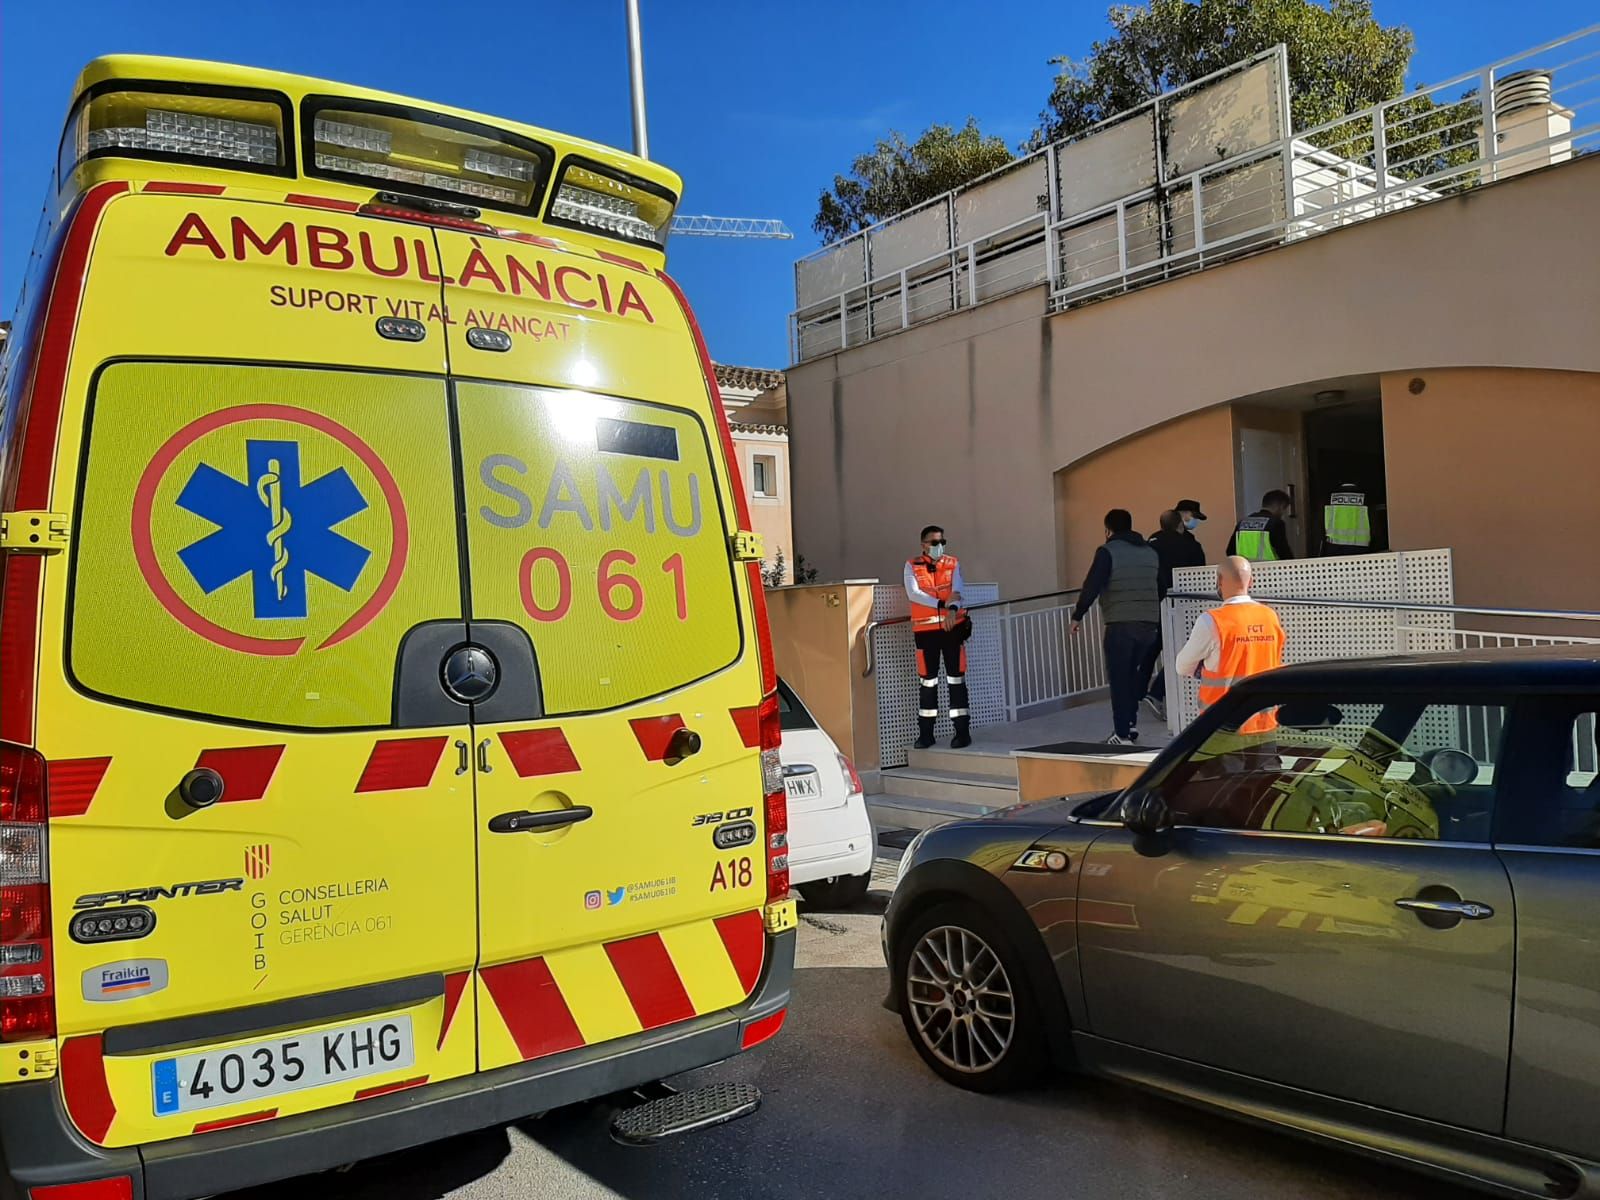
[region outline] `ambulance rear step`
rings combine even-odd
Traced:
[[[753,1084],[726,1081],[679,1093],[662,1083],[631,1094],[635,1097],[655,1096],[645,1102],[618,1112],[613,1118],[610,1128],[611,1137],[621,1144],[639,1146],[652,1144],[673,1136],[704,1129],[736,1120],[754,1113],[761,1104],[761,1093]]]

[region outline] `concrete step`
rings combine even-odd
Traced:
[[[1014,783],[1017,777],[1016,768],[1009,747],[998,748],[976,745],[962,750],[953,750],[943,747],[926,750],[911,749],[908,754],[908,766],[918,770],[955,772],[1001,778]]]
[[[895,794],[879,793],[866,796],[867,807],[876,828],[905,828],[921,830],[953,820],[980,817],[997,807],[1007,807],[1006,803],[989,805],[960,801],[933,799]]]
[[[889,795],[966,803],[991,808],[1004,807],[1018,802],[1017,780],[960,772],[922,770],[908,767],[883,771],[879,780],[882,791]]]

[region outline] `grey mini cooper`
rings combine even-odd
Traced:
[[[1124,793],[1042,802],[932,829],[909,846],[883,928],[895,1008],[920,1056],[945,1080],[979,1091],[1018,1087],[1053,1065],[1124,1079],[1180,1099],[1512,1196],[1600,1196],[1600,778],[1597,774],[1600,646],[1302,664],[1244,681],[1194,723]]]

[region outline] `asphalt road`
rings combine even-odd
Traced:
[[[790,1021],[776,1040],[726,1063],[675,1079],[679,1088],[719,1080],[750,1080],[763,1090],[763,1108],[745,1120],[646,1149],[620,1147],[607,1136],[611,1108],[600,1102],[551,1113],[539,1119],[437,1143],[328,1174],[236,1194],[228,1200],[434,1200],[443,1196],[471,1200],[627,1198],[631,1200],[707,1200],[810,1196],[853,1198],[916,1196],[919,1200],[1058,1197],[1223,1200],[1260,1196],[1316,1200],[1461,1200],[1468,1194],[1390,1168],[1227,1121],[1116,1085],[1074,1078],[1018,1096],[982,1097],[942,1084],[916,1058],[897,1017],[880,1007],[888,983],[876,941],[884,894],[876,891],[858,911],[803,914]]]

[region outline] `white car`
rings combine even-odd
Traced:
[[[789,856],[791,881],[808,904],[822,908],[844,908],[862,900],[868,890],[875,849],[875,837],[864,799],[861,781],[852,763],[821,728],[790,687],[780,679],[778,686],[782,735],[780,751],[789,809]]]

